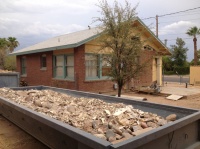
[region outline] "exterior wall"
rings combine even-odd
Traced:
[[[199,76],[200,72],[200,66],[190,66],[190,84],[195,85],[200,85],[200,74]]]
[[[113,82],[109,80],[96,80],[86,81],[85,78],[85,45],[83,45],[74,49],[75,59],[75,69],[74,67],[75,73],[75,79],[76,89],[79,90],[84,91],[99,92],[103,92],[112,91],[113,89]]]
[[[140,58],[140,63],[144,63],[144,65],[143,69],[139,74],[137,78],[133,78],[129,84],[128,82],[126,89],[129,88],[129,89],[133,87],[142,86],[147,86],[151,85],[152,82],[155,81],[153,75],[154,70],[155,72],[154,68],[155,69],[153,64],[155,64],[154,57],[156,53],[154,52],[156,51],[153,51],[143,50]]]
[[[24,56],[26,56],[27,66],[27,76],[21,76],[21,79],[27,81],[28,85],[42,85],[51,86],[76,90],[95,92],[99,93],[100,92],[106,92],[113,91],[113,84],[115,83],[110,80],[86,80],[85,77],[85,53],[92,53],[95,51],[91,50],[95,47],[92,45],[86,44],[88,45],[83,45],[73,49],[70,49],[56,50],[52,52],[39,53],[35,54],[23,55]],[[159,78],[158,75],[160,74],[160,70],[155,70],[157,69],[155,65],[155,51],[143,50],[141,55],[140,60],[141,63],[145,62],[146,64],[144,69],[136,79],[132,79],[131,83],[128,83],[128,88],[140,85],[150,85],[154,80],[155,82],[155,78]],[[74,80],[69,80],[59,79],[53,78],[53,55],[67,54],[69,53],[74,53],[74,76],[75,74]],[[40,57],[42,54],[46,54],[47,62],[47,69],[45,70],[41,70],[40,67]],[[17,56],[17,66],[18,72],[21,72],[20,63],[20,59],[22,56]],[[160,66],[160,64],[162,63],[158,62]],[[158,60],[161,61],[161,58]]]
[[[40,85],[45,85],[50,86],[51,84],[50,78],[52,78],[52,52],[46,52],[42,53],[39,53],[26,55],[22,55],[26,57],[26,69],[27,75],[25,76],[21,76],[21,80],[23,80],[27,82],[29,86]],[[46,54],[46,58],[47,66],[45,70],[40,68],[40,57],[42,54]],[[17,71],[20,72],[21,72],[21,66],[20,60],[22,56],[17,56]]]
[[[63,50],[60,50],[52,52],[41,53],[26,55],[27,67],[27,76],[21,76],[21,80],[23,80],[27,82],[29,86],[38,85],[42,85],[51,86],[76,90],[95,92],[99,93],[100,92],[104,92],[113,91],[113,84],[115,83],[110,80],[86,80],[85,77],[85,45],[72,49],[68,50],[67,49]],[[52,56],[58,54],[66,54],[68,53],[74,53],[74,71],[75,77],[74,81],[72,80],[65,80],[53,78],[53,67]],[[144,50],[140,59],[140,62],[148,62],[146,65],[145,69],[140,74],[138,78],[133,80],[132,80],[131,84],[128,84],[129,88],[134,86],[143,85],[149,85],[154,81],[153,76],[153,65],[152,67],[153,59],[155,53],[154,51],[150,51]],[[40,57],[42,54],[46,54],[47,58],[47,69],[45,70],[41,70],[40,67]],[[18,72],[21,72],[20,61],[21,56],[17,56],[17,66]]]
[[[155,81],[157,81],[158,85],[162,85],[162,57],[161,56],[157,56],[153,58],[152,67],[152,82]]]
[[[57,54],[61,54],[74,53],[74,71],[75,77],[74,81],[54,79],[52,79],[52,83],[51,85],[56,87],[63,88],[71,89],[76,90],[84,91],[97,92],[95,93],[111,91],[113,90],[113,82],[109,80],[104,80],[86,81],[85,78],[85,45],[83,45],[76,48],[68,50],[61,50],[52,52],[56,55]],[[90,49],[92,49],[91,47]]]

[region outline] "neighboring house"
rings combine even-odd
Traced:
[[[106,53],[97,54],[99,47],[97,39],[101,36],[97,28],[92,28],[86,30],[59,36],[20,50],[13,52],[12,55],[17,55],[17,69],[21,74],[21,79],[25,80],[30,86],[37,85],[42,85],[59,87],[63,88],[87,91],[98,92],[109,91],[113,90],[113,86],[114,82],[106,76],[106,71],[109,71],[109,67],[103,59]],[[142,21],[138,18],[133,24],[138,28],[136,32],[140,32],[141,36],[140,37],[142,41],[146,41],[143,47],[143,53],[141,57],[140,56],[140,61],[151,57],[150,65],[146,69],[140,76],[137,80],[133,80],[131,84],[129,82],[129,87],[131,86],[140,85],[145,83],[150,85],[155,79],[160,85],[162,82],[162,55],[170,55],[170,53],[166,46],[154,35]]]

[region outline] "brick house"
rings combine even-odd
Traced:
[[[21,75],[21,79],[27,81],[29,86],[40,85],[53,86],[58,87],[77,90],[97,92],[98,91],[104,92],[113,90],[113,83],[104,73],[109,66],[106,66],[102,59],[104,55],[103,53],[97,55],[96,52],[99,47],[97,40],[100,36],[97,28],[92,28],[86,30],[59,36],[49,39],[45,41],[14,52],[13,51],[12,55],[16,55],[17,65],[17,70]],[[154,35],[142,21],[138,17],[138,19],[134,21],[134,26],[137,26],[138,30],[135,32],[141,32],[141,40],[150,39],[145,42],[143,49],[143,53],[140,59],[141,61],[150,56],[152,59],[148,68],[146,68],[144,73],[140,75],[138,79],[131,82],[128,86],[132,86],[144,83],[149,83],[149,84],[153,81],[157,80],[160,85],[162,82],[162,55],[170,55],[170,53],[166,46]]]

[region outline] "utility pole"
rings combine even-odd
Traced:
[[[167,46],[167,39],[164,40],[165,46]]]
[[[158,38],[158,15],[156,15],[156,35]]]

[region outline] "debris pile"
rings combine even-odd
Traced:
[[[141,111],[141,110],[133,108],[134,107],[130,105],[126,105],[122,103],[108,103],[101,100],[92,98],[76,97],[49,90],[39,90],[15,91],[8,88],[0,88],[0,96],[25,106],[33,110],[47,115],[53,118],[90,133],[96,136],[105,140],[109,141],[114,144],[138,135],[164,125],[169,122],[176,120],[176,115],[174,114],[169,115],[166,119],[156,114]]]
[[[0,69],[0,73],[13,73],[13,71],[5,70]]]

